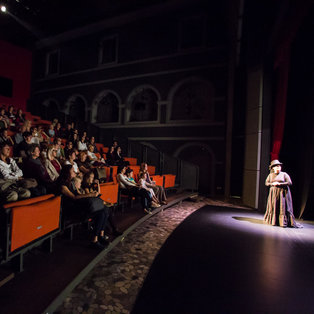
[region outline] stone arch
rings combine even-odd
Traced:
[[[120,121],[120,113],[121,99],[119,95],[115,92],[111,90],[103,90],[95,97],[92,103],[91,110],[91,123],[103,122],[110,123],[115,123]]]
[[[205,79],[198,77],[190,77],[175,84],[171,89],[168,96],[169,105],[167,109],[167,120],[205,120],[210,121],[214,120],[214,88],[211,82]]]
[[[156,146],[151,143],[143,141],[140,142],[140,143],[145,146],[146,146],[155,150],[158,150]]]
[[[215,195],[215,190],[214,186],[215,182],[215,172],[216,158],[214,153],[211,147],[207,144],[199,142],[190,142],[182,145],[174,152],[173,156],[180,159],[193,163],[199,166],[200,169],[199,174],[199,191],[205,194],[210,195]],[[193,148],[193,154],[191,152]]]
[[[87,102],[84,96],[83,96],[79,94],[74,94],[69,97],[65,104],[64,112],[72,118],[80,121],[84,121],[86,120]]]
[[[126,121],[129,122],[153,121],[157,121],[159,118],[159,103],[161,99],[161,96],[158,90],[154,87],[148,84],[139,86],[132,90],[127,99],[126,104]]]

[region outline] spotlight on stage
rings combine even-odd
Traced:
[[[1,7],[1,11],[4,13],[8,10],[6,8],[3,4]]]

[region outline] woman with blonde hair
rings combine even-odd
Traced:
[[[54,146],[50,146],[48,149],[47,153],[47,157],[45,160],[44,165],[52,181],[55,181],[59,176],[62,168],[61,165],[57,159],[56,156],[57,151]]]

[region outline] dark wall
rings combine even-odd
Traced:
[[[148,143],[154,147],[171,155],[198,163],[200,167],[208,167],[208,185],[206,194],[224,194],[225,126],[228,83],[228,43],[226,29],[225,3],[213,4],[206,1],[199,1],[188,8],[182,8],[145,18],[139,17],[138,21],[125,25],[121,20],[121,25],[69,41],[65,41],[57,45],[36,51],[36,62],[34,66],[34,75],[32,99],[30,107],[34,113],[41,114],[48,110],[42,105],[51,98],[59,111],[63,111],[65,119],[69,113],[67,104],[71,96],[79,95],[86,104],[85,126],[91,130],[90,123],[98,127],[98,140],[109,145],[114,137],[127,148],[127,139]],[[128,122],[128,112],[133,109],[129,103],[133,92],[141,86],[148,86],[158,97],[158,116],[154,121]],[[95,123],[95,113],[97,109],[97,95],[107,90],[113,92],[119,98],[119,121],[114,123]],[[117,55],[111,62],[99,65],[99,42],[107,38],[117,38]],[[173,118],[172,109],[175,99],[177,104],[182,100],[182,111],[190,110],[192,115],[201,100],[204,103],[198,117],[193,119],[188,116],[183,120]],[[58,73],[46,76],[47,53],[57,51],[60,59]],[[176,88],[184,84],[191,93],[188,92],[177,100],[174,95]],[[187,102],[192,103],[187,110]],[[209,109],[211,114],[206,113]],[[212,165],[209,170],[208,164]]]
[[[30,94],[31,69],[32,65],[32,53],[27,50],[13,45],[3,41],[0,41],[0,76],[5,78],[11,81],[11,84],[9,93],[3,93],[7,96],[0,95],[0,104],[5,104],[7,105],[12,104],[16,108],[22,108],[24,111],[26,108],[26,104]]]

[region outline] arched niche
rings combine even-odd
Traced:
[[[214,186],[215,182],[215,176],[216,168],[215,170],[216,160],[215,155],[211,147],[207,144],[199,142],[190,142],[184,144],[177,148],[177,149],[173,155],[174,157],[190,162],[199,166],[199,191],[206,195],[215,195],[215,190]]]
[[[65,105],[65,113],[68,114],[73,121],[85,121],[87,105],[87,101],[86,100],[82,95],[76,94],[69,97]]]
[[[97,123],[116,123],[120,121],[120,114],[119,110],[121,102],[120,97],[113,91],[109,90],[105,90],[98,94],[94,100],[92,106],[92,122]]]
[[[176,84],[170,91],[168,99],[170,104],[168,108],[167,115],[167,120],[171,120],[192,121],[199,120],[214,121],[214,89],[212,83],[202,78],[193,77],[181,81]]]
[[[159,117],[159,108],[160,94],[157,89],[149,85],[143,85],[134,89],[129,96],[127,100],[126,115],[126,122],[137,122],[154,121],[158,121]]]

